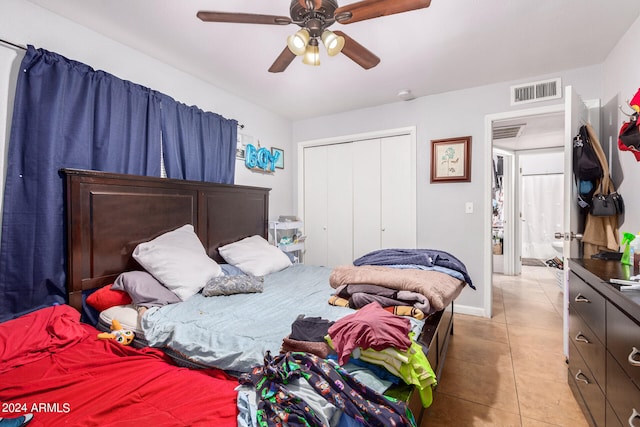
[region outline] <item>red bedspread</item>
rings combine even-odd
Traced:
[[[193,370],[176,366],[159,349],[137,349],[123,346],[111,340],[97,340],[97,329],[79,322],[79,313],[69,306],[61,305],[40,310],[0,325],[0,417],[10,417],[29,412],[35,415],[28,427],[65,425],[74,426],[237,426],[236,391],[237,381],[218,370]]]

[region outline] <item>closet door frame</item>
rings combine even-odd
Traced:
[[[305,185],[304,181],[305,173],[305,165],[304,156],[305,148],[345,143],[398,136],[403,136],[408,135],[410,140],[411,160],[408,166],[411,177],[411,185],[409,190],[412,203],[413,213],[414,228],[417,240],[416,199],[417,195],[416,184],[416,163],[417,159],[416,144],[416,126],[398,128],[365,133],[338,136],[334,137],[297,142],[298,166],[298,214],[304,222],[305,221],[304,214],[305,210],[304,199],[305,201],[304,193]]]

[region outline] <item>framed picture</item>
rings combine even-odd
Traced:
[[[275,168],[284,169],[284,150],[277,148],[271,147],[271,153],[273,157],[274,155],[275,157],[276,153],[279,153],[279,157],[275,163]]]
[[[244,147],[240,147],[240,146],[236,148],[236,158],[240,160],[245,160],[245,151]]]
[[[471,136],[464,137],[434,140],[431,141],[431,183],[452,182],[470,182],[471,178]]]

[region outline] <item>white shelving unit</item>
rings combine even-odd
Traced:
[[[285,252],[293,254],[295,258],[295,262],[301,262],[305,245],[304,240],[300,241],[296,241],[296,236],[300,236],[300,230],[303,226],[303,221],[270,221],[269,226],[270,232],[273,238],[273,243],[280,249]],[[283,241],[283,237],[291,239],[291,242]]]

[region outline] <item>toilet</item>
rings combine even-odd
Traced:
[[[563,250],[564,242],[561,240],[554,240],[551,244],[556,253],[556,256],[561,259],[563,258]]]

